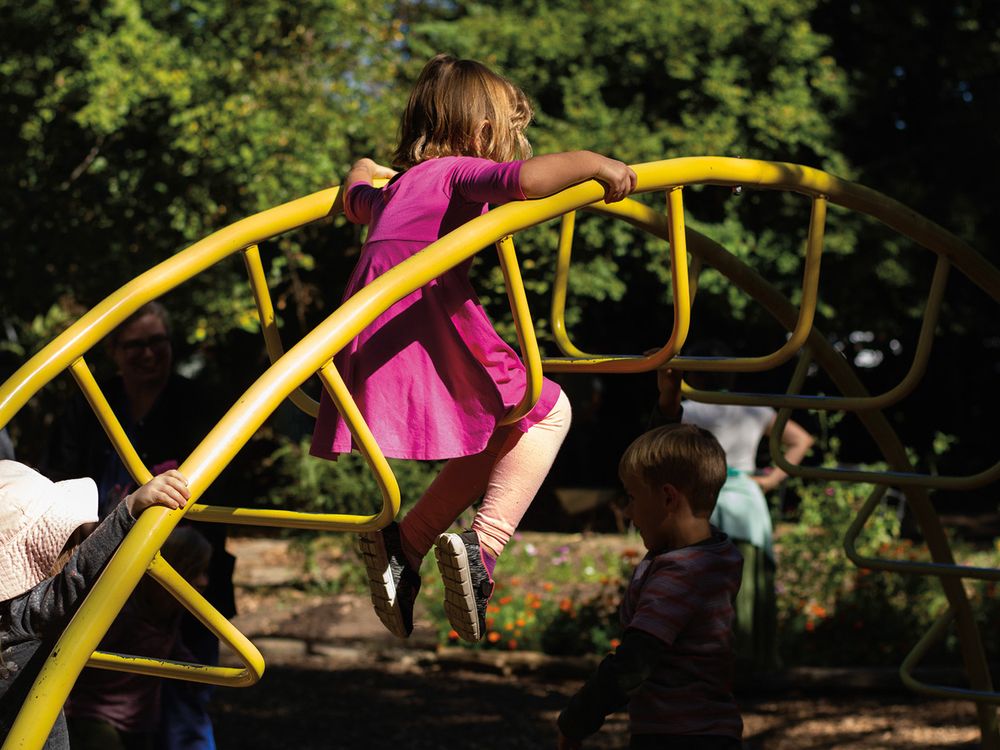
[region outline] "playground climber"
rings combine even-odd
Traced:
[[[123,539],[145,509],[157,505],[173,510],[185,507],[189,494],[185,478],[175,470],[166,471],[125,497],[77,547],[78,531],[97,520],[98,494],[94,481],[86,478],[54,482],[23,464],[0,460],[0,646],[0,738],[6,738],[53,645]],[[61,711],[45,744],[46,750],[69,748],[66,719]]]
[[[512,425],[501,425],[504,415],[521,399],[526,383],[525,367],[513,350],[498,336],[469,281],[470,259],[394,304],[336,356],[335,364],[386,456],[410,459],[450,459],[434,482],[399,524],[361,536],[360,544],[377,613],[387,628],[399,638],[411,634],[413,604],[420,587],[420,563],[433,545],[446,589],[446,612],[453,628],[466,640],[477,641],[484,636],[486,607],[494,587],[494,566],[548,472],[570,425],[570,404],[558,386],[546,378],[538,402],[526,416]],[[636,175],[626,164],[591,152],[556,153],[532,158],[524,132],[533,114],[526,97],[516,86],[478,62],[439,54],[424,65],[402,117],[393,163],[399,172],[363,158],[355,163],[343,182],[344,210],[348,220],[371,228],[345,294],[346,298],[458,226],[484,213],[490,204],[542,197],[593,178],[604,186],[606,202],[620,201],[636,188]],[[330,460],[354,447],[348,427],[324,393],[310,452]],[[481,496],[482,502],[469,532],[446,533],[457,518]],[[378,178],[390,179],[383,189],[371,185]]]
[[[725,455],[717,440],[707,431],[693,425],[672,424],[643,433],[624,452],[618,470],[629,497],[626,510],[648,551],[633,573],[621,604],[622,639],[615,651],[606,657],[558,718],[559,750],[581,748],[583,740],[601,727],[607,715],[628,706],[632,750],[669,747],[675,750],[740,750],[743,723],[731,689],[734,669],[733,602],[741,581],[742,558],[728,536],[708,523],[726,476]]]

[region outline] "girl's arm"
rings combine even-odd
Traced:
[[[345,192],[349,192],[352,185],[359,183],[363,183],[371,185],[376,179],[390,179],[398,173],[388,167],[383,166],[368,158],[362,158],[355,162],[351,169],[348,173],[343,182],[343,188]]]
[[[370,222],[371,216],[371,204],[378,191],[360,189],[369,194],[365,200],[358,200],[358,195],[351,197],[352,188],[359,185],[371,186],[375,179],[390,179],[397,173],[393,170],[378,164],[369,158],[362,158],[355,162],[342,183],[342,197],[345,215],[350,222],[357,224],[366,224]]]
[[[626,164],[590,151],[576,151],[544,155],[531,158],[523,163],[520,173],[520,186],[524,195],[528,198],[544,197],[576,184],[592,179],[601,183],[605,189],[605,203],[619,202],[636,189],[636,173]]]

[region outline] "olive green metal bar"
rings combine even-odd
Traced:
[[[686,233],[682,193],[682,187],[674,186],[667,189],[667,221],[672,273],[674,320],[671,336],[662,348],[648,355],[629,355],[595,356],[544,359],[542,363],[547,372],[586,372],[631,373],[643,372],[658,368],[674,357],[684,344],[690,328],[691,298],[690,300]],[[633,200],[621,201],[625,211],[641,204]],[[563,320],[562,327],[565,333],[564,315],[559,317]],[[565,301],[565,291],[563,291],[563,305]],[[568,275],[568,255],[566,261]]]
[[[223,643],[229,645],[244,664],[242,669],[182,662],[139,656],[131,656],[99,651],[94,653],[86,666],[109,670],[176,679],[228,687],[245,687],[257,683],[263,674],[265,666],[261,652],[242,633],[175,570],[158,552],[150,564],[147,572],[171,594]]]
[[[851,411],[883,409],[896,403],[911,393],[925,373],[933,345],[934,335],[946,287],[950,263],[944,255],[938,256],[930,288],[913,360],[907,373],[897,385],[879,395],[860,397],[843,397],[818,395],[741,393],[697,390],[682,382],[682,395],[693,400],[716,404],[770,406],[776,408]],[[680,370],[702,370],[702,366],[690,366],[690,362],[705,363],[703,359],[678,357],[670,364]]]
[[[957,699],[974,701],[980,704],[1000,704],[1000,693],[987,691],[924,683],[913,677],[913,671],[933,644],[941,640],[955,616],[949,607],[935,622],[930,629],[918,642],[904,660],[899,671],[901,680],[905,686],[915,692],[937,698],[952,700]]]
[[[242,251],[257,309],[268,355],[271,362],[276,362],[284,353],[276,318],[257,244],[253,244]],[[320,405],[300,388],[296,388],[290,395],[291,402],[307,415],[316,418]]]
[[[859,567],[905,574],[943,576],[1000,581],[1000,569],[930,562],[908,561],[895,559],[863,556],[857,549],[857,538],[887,490],[886,484],[874,488],[845,533],[843,545],[847,557]]]
[[[525,290],[518,263],[513,239],[508,235],[496,243],[501,269],[503,274],[525,371],[526,382],[524,394],[518,403],[500,420],[500,424],[506,425],[515,423],[531,412],[541,395],[544,374],[539,350]]]

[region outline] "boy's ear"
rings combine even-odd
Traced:
[[[661,486],[660,490],[665,509],[669,510],[675,508],[678,502],[681,493],[676,486],[670,483],[666,483]]]

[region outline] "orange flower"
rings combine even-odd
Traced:
[[[617,649],[621,642],[618,638],[614,638],[610,640],[610,645],[611,649]]]
[[[487,634],[487,640],[492,643],[495,643],[499,641],[501,637],[500,632],[492,631]]]
[[[520,586],[522,582],[521,578],[517,576],[509,578],[509,586]]]
[[[543,589],[547,592],[551,592],[554,588],[554,584],[550,582],[544,582],[542,585]]]
[[[510,639],[507,644],[508,649],[511,650],[516,650],[518,645],[518,642],[514,639]]]
[[[812,603],[808,611],[813,615],[819,618],[824,618],[827,616],[827,612],[824,607],[816,603]]]
[[[512,596],[508,595],[506,595],[499,600],[499,605],[504,605],[509,604],[512,600]]]
[[[503,626],[505,631],[510,631],[514,629],[514,627],[513,623],[508,622]]]
[[[456,640],[459,638],[459,634],[453,629],[449,631],[448,636],[449,640]]]
[[[493,629],[494,626],[495,618],[491,617],[487,617],[489,618],[486,618],[486,625],[487,629]]]
[[[533,609],[537,609],[541,608],[542,604],[543,603],[539,600],[533,600],[530,605]]]
[[[559,608],[562,612],[567,612],[571,611],[573,607],[571,598],[564,598],[560,601]]]
[[[524,627],[526,623],[524,618],[518,618],[515,622],[516,626],[519,627]]]
[[[805,625],[805,629],[809,632],[813,632],[815,630],[815,626],[814,622],[810,619],[809,621],[808,619]]]
[[[489,604],[487,607],[487,612],[490,613],[495,614],[500,612],[500,606],[493,604]]]

